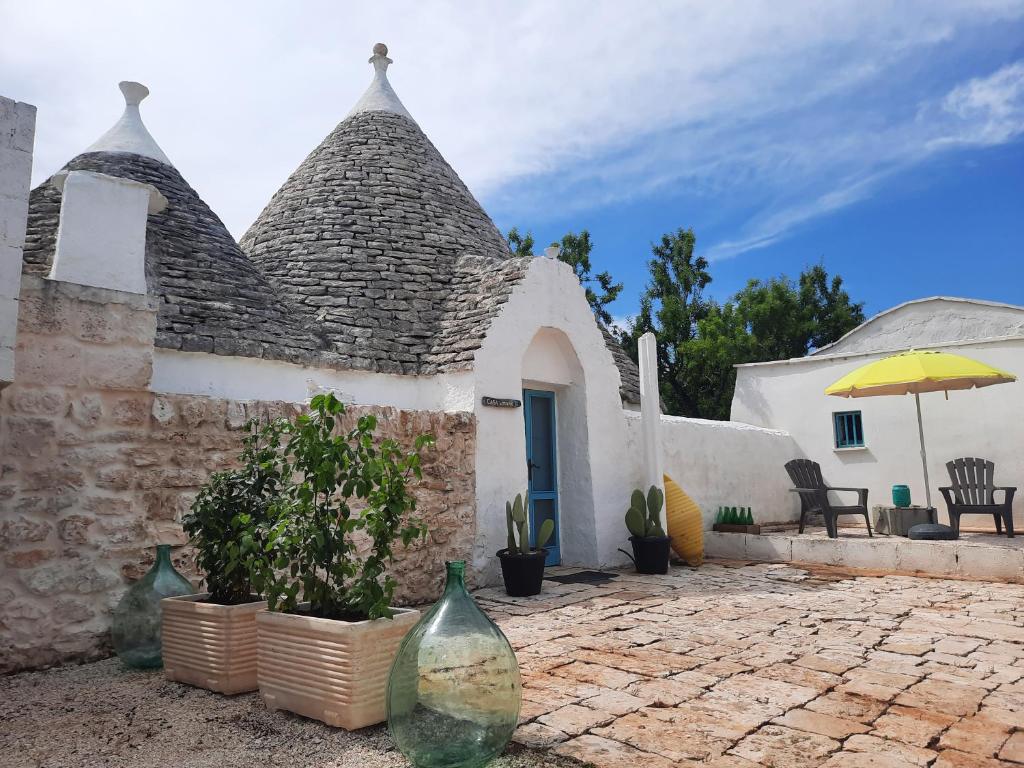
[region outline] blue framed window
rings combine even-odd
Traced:
[[[861,412],[857,411],[833,412],[833,419],[835,448],[864,447],[864,437]]]

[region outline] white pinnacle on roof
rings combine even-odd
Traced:
[[[116,124],[84,151],[89,152],[118,152],[131,153],[148,157],[173,167],[172,164],[143,124],[139,108],[141,101],[149,95],[149,89],[140,83],[129,81],[123,81],[118,84],[126,102],[124,112]]]
[[[396,94],[388,80],[386,72],[387,68],[394,61],[387,57],[388,49],[384,43],[376,43],[373,48],[373,54],[368,61],[374,66],[375,72],[373,81],[347,116],[348,117],[364,112],[381,111],[394,113],[413,119]]]

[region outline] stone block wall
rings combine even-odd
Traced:
[[[34,138],[35,107],[0,96],[0,390],[14,378],[14,339],[17,321],[23,242],[24,244]]]
[[[0,605],[0,673],[108,655],[109,613],[129,584],[149,568],[155,543],[175,544],[175,564],[198,582],[179,521],[209,473],[230,466],[237,456],[245,422],[253,416],[293,416],[301,406],[280,402],[244,402],[149,392],[155,329],[155,299],[27,277],[22,286],[16,354],[16,381],[0,393]],[[415,489],[421,515],[431,531],[427,541],[404,551],[395,569],[402,602],[422,602],[436,598],[443,580],[443,560],[468,557],[475,534],[475,424],[470,414],[353,407],[348,418],[372,411],[378,415],[378,434],[409,444],[418,433],[431,432],[439,441],[424,458],[424,479]]]

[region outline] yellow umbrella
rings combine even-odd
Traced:
[[[914,394],[916,406],[927,502],[929,509],[931,505],[929,481],[919,395],[924,392],[960,390],[1016,381],[1015,375],[960,355],[927,350],[911,350],[869,363],[844,376],[825,390],[826,395],[845,397],[861,397]]]

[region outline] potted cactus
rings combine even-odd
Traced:
[[[538,595],[541,591],[547,550],[544,548],[554,532],[554,522],[550,519],[544,520],[536,534],[536,546],[531,548],[530,543],[529,516],[527,508],[528,494],[517,494],[514,500],[506,503],[507,547],[496,553],[500,560],[505,587],[508,595],[516,597]]]
[[[668,570],[671,538],[666,534],[662,526],[660,515],[664,502],[664,492],[653,484],[646,495],[639,489],[633,490],[630,506],[625,515],[626,526],[630,533],[630,540],[633,551],[632,559],[639,573],[650,574],[666,574]]]

